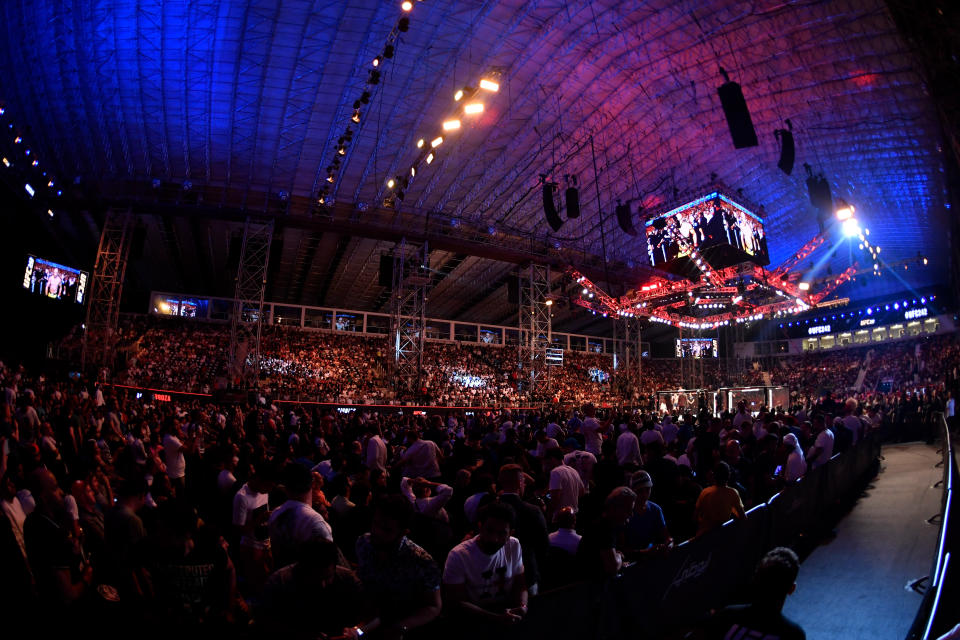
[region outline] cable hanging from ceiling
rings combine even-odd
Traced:
[[[327,175],[325,179],[326,184],[320,189],[318,196],[318,204],[322,205],[329,204],[331,200],[332,185],[336,182],[336,177],[341,168],[342,159],[346,154],[347,147],[351,144],[354,134],[354,125],[359,125],[365,113],[366,105],[369,104],[376,86],[380,81],[385,62],[394,58],[397,42],[401,34],[409,30],[410,20],[408,14],[413,11],[414,3],[410,0],[404,0],[400,6],[402,14],[388,35],[382,51],[371,62],[370,66],[367,70],[367,76],[364,89],[359,97],[352,103],[352,115],[342,134],[337,140],[333,158],[326,168]]]
[[[484,112],[485,106],[481,98],[482,92],[495,93],[499,91],[499,74],[491,73],[481,78],[476,86],[466,86],[456,91],[454,95],[455,108],[453,114],[443,120],[439,128],[433,134],[418,139],[416,143],[418,154],[411,164],[408,172],[388,179],[385,185],[392,191],[384,200],[384,206],[394,208],[404,199],[405,191],[422,168],[432,163],[438,152],[438,148],[444,141],[446,136],[454,135],[463,128],[463,120],[478,117]]]

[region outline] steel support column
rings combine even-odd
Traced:
[[[394,251],[391,305],[391,336],[393,344],[393,356],[392,360],[395,390],[398,394],[407,393],[415,400],[419,398],[423,382],[423,354],[426,329],[425,324],[427,291],[431,278],[429,267],[429,251],[427,242],[418,247],[407,244],[405,237]]]
[[[261,364],[260,340],[264,316],[264,299],[269,258],[274,226],[273,219],[258,219],[251,216],[246,219],[236,279],[233,314],[231,318],[230,361],[232,377],[240,379],[247,387],[258,387]]]
[[[82,348],[82,368],[95,368],[98,379],[102,368],[112,369],[115,364],[115,349],[122,287],[128,260],[133,227],[133,214],[128,210],[110,209],[106,214],[99,245],[90,289]]]
[[[552,342],[551,306],[548,302],[550,290],[550,266],[532,263],[519,274],[519,304],[518,323],[519,337],[518,366],[520,377],[524,386],[520,390],[525,393],[531,402],[542,400],[551,389],[550,371],[546,364],[546,349]]]

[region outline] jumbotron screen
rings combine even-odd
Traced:
[[[748,261],[762,266],[770,262],[762,218],[718,192],[714,192],[649,220],[645,224],[648,258],[652,266],[679,273],[689,271],[691,248],[695,247],[712,267],[718,269]]]
[[[22,284],[23,288],[33,295],[58,300],[71,301],[82,305],[85,300],[85,296],[89,273],[28,254]]]
[[[695,358],[718,357],[718,345],[716,339],[706,338],[684,338],[682,339],[676,339],[676,357],[690,357]]]

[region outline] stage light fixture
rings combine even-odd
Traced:
[[[415,167],[411,167],[410,171],[411,175],[411,177],[415,177],[416,173],[416,169]]]
[[[798,288],[802,291],[809,291],[810,289],[810,283],[806,282],[801,282],[798,284]]]
[[[13,143],[18,144],[22,142],[22,138],[20,136],[16,136]]]
[[[858,236],[860,232],[859,224],[856,219],[851,217],[844,220],[842,224],[842,230],[845,236],[849,238]]]
[[[837,220],[843,222],[853,218],[855,213],[855,208],[851,205],[841,198],[836,198],[836,208],[835,213]]]
[[[397,26],[398,31],[403,32],[408,31],[409,27],[409,18],[405,16],[398,21]]]
[[[11,165],[10,161],[5,157],[3,157],[2,160],[4,166],[9,168]]]
[[[343,156],[345,155],[345,147],[341,145],[341,146],[338,147],[337,151],[338,155]]]
[[[499,84],[494,81],[486,79],[481,79],[479,84],[480,88],[493,92],[499,92]]]
[[[34,167],[38,166],[39,162],[36,159],[32,161],[31,165]]]
[[[378,67],[381,59],[379,55],[378,57],[374,58],[372,62],[373,67]]]
[[[356,123],[360,123],[360,111],[359,109],[355,109],[351,118],[352,121]]]
[[[484,110],[484,103],[472,103],[464,105],[464,113],[472,115],[475,114],[481,114]]]
[[[394,46],[390,44],[385,46],[383,54],[383,58],[388,59],[392,59],[394,55]]]
[[[422,148],[425,142],[424,139],[419,139],[416,144],[417,148]]]
[[[443,136],[435,138],[430,142],[431,148],[435,148],[439,146],[443,141]]]
[[[461,125],[460,120],[456,119],[444,121],[442,127],[444,131],[451,131],[460,129]]]
[[[392,189],[395,185],[395,181],[393,179],[389,179],[387,182],[387,184],[388,188]]]
[[[551,299],[549,299],[545,301],[545,305],[548,306],[552,306],[553,304],[553,300]]]
[[[334,175],[331,173],[330,175],[329,173],[326,179],[327,182],[332,183],[335,181]]]
[[[459,91],[458,89],[454,96],[455,101],[459,101],[463,98],[464,94],[464,92],[461,88]]]
[[[413,7],[413,3],[409,0],[405,0],[401,5],[402,10],[406,12],[410,12],[411,11]]]
[[[53,219],[55,214],[54,213],[51,209],[48,209],[47,213],[49,218],[52,219]]]
[[[435,154],[431,153],[426,156],[425,160],[426,164],[428,164],[432,163]]]

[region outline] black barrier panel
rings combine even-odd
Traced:
[[[846,494],[850,489],[843,484],[847,477],[843,469],[843,461],[842,456],[832,458],[823,468],[824,472],[824,477],[821,484],[821,498],[827,508],[833,509],[837,509],[844,500]]]
[[[819,495],[820,480],[823,476],[824,468],[819,468],[802,479],[787,486],[778,494],[772,497],[767,503],[770,510],[770,521],[771,533],[770,546],[792,546],[798,535],[813,526],[818,507],[817,502]]]
[[[751,580],[754,568],[764,552],[768,529],[768,509],[762,505],[752,511],[747,519],[730,522],[702,537],[681,546],[668,563],[642,571],[639,579],[659,583],[658,589],[647,589],[643,596],[650,598],[656,615],[645,616],[628,637],[655,636],[660,632],[685,624],[728,601],[731,595],[745,588]],[[625,588],[632,588],[632,584],[625,581]],[[655,591],[661,592],[658,600]]]
[[[515,627],[504,628],[502,636],[490,640],[528,640],[532,638],[589,638],[595,635],[599,619],[601,598],[597,591],[598,585],[587,583],[579,583],[548,592],[530,599],[529,611],[523,622]],[[458,630],[452,637],[462,637],[462,633]]]

